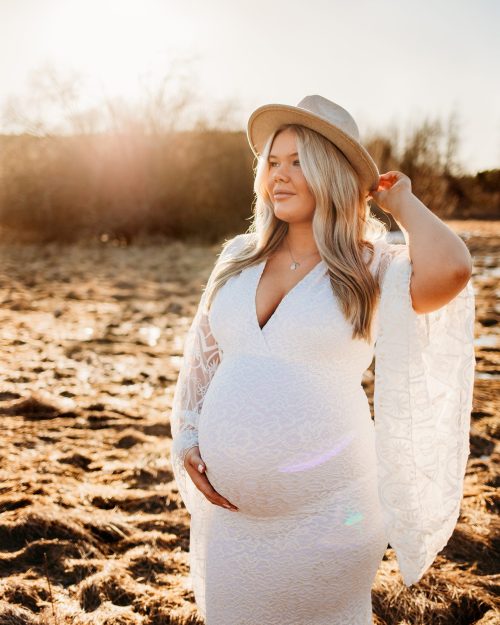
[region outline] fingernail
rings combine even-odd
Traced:
[[[198,469],[200,473],[203,472],[203,466],[204,465],[200,464],[198,465]]]

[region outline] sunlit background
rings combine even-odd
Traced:
[[[386,551],[373,588],[376,624],[473,625],[497,622],[498,506],[493,493],[498,484],[499,315],[500,113],[498,70],[500,66],[500,3],[496,0],[253,0],[0,0],[0,319],[2,435],[0,439],[0,624],[53,625],[200,625],[188,579],[190,522],[172,473],[170,412],[188,331],[222,242],[247,230],[252,213],[254,159],[245,135],[247,117],[259,105],[272,102],[296,104],[306,95],[321,94],[347,108],[357,121],[363,140],[381,170],[399,169],[411,178],[413,192],[466,242],[474,261],[476,373],[469,458],[460,518],[453,537],[417,590],[403,587],[392,550]],[[311,469],[345,452],[356,432],[348,430],[327,453],[284,462],[278,469],[284,476]],[[366,519],[353,507],[342,522],[354,533],[363,530]],[[373,361],[361,380],[372,410],[375,379]],[[398,236],[396,221],[371,202],[372,211]],[[320,540],[330,550],[332,535]]]
[[[157,93],[168,77],[165,92],[174,99],[181,91],[189,96],[179,126],[188,125],[201,114],[221,127],[243,129],[248,116],[255,106],[271,101],[295,104],[306,94],[320,93],[346,107],[354,115],[362,133],[395,125],[402,131],[426,117],[447,121],[452,114],[461,131],[458,153],[467,172],[496,168],[500,162],[500,83],[497,77],[500,58],[500,4],[494,0],[424,0],[420,2],[393,0],[356,0],[265,1],[239,2],[220,0],[0,0],[0,105],[3,109],[0,132],[20,130],[19,116],[32,120],[38,115],[63,128],[61,102],[40,102],[40,92],[51,78],[73,86],[67,90],[65,103],[74,114],[97,106],[106,98],[120,98],[132,108],[150,93]]]

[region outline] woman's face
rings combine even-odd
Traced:
[[[270,152],[267,173],[266,187],[273,204],[276,217],[289,223],[294,223],[312,220],[316,204],[316,200],[305,179],[298,158],[295,133],[292,129],[286,129],[278,134],[274,139]],[[279,195],[280,191],[285,194]]]

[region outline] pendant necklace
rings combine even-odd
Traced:
[[[295,270],[302,264],[299,262],[294,260],[291,252],[289,244],[287,238],[286,241],[290,256],[291,257],[293,262],[289,265],[291,270]],[[310,257],[318,254],[318,252],[314,252],[314,253],[306,257],[306,259]]]

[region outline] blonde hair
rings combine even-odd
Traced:
[[[374,253],[374,242],[387,234],[387,227],[371,213],[369,202],[360,186],[357,174],[345,156],[332,142],[313,130],[297,124],[283,124],[269,138],[255,167],[254,192],[256,197],[252,220],[247,232],[255,235],[237,257],[221,263],[219,270],[215,269],[205,290],[206,306],[208,310],[216,293],[230,277],[249,267],[259,263],[277,250],[288,230],[288,223],[275,217],[272,200],[267,191],[268,157],[275,137],[284,130],[290,128],[295,134],[299,158],[304,176],[317,202],[312,221],[313,235],[320,254],[328,269],[331,286],[344,316],[353,326],[352,337],[371,341],[371,325],[377,302],[380,295],[378,282],[369,269]],[[221,254],[229,244],[230,240],[225,242]],[[367,262],[363,258],[369,250]]]

